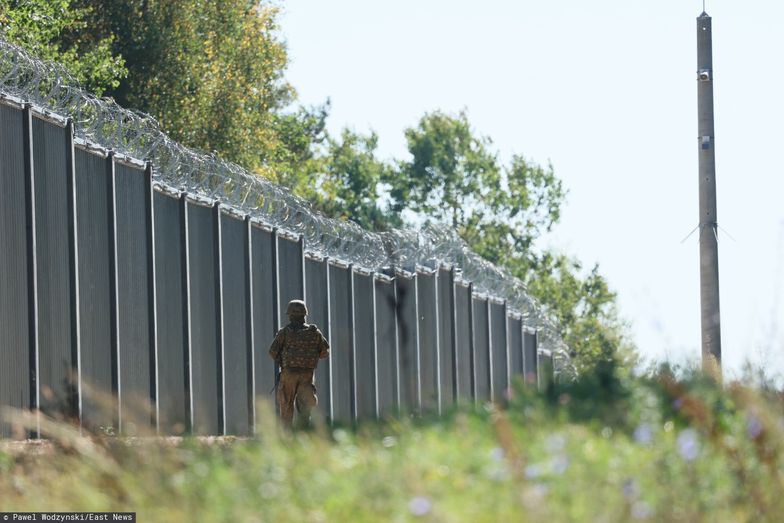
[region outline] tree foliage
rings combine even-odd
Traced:
[[[295,183],[298,172],[312,158],[312,144],[322,139],[326,108],[288,110],[295,98],[295,90],[283,77],[289,58],[277,23],[278,9],[268,1],[226,0],[219,2],[205,2],[201,0],[78,0],[79,4],[90,9],[90,31],[102,37],[113,37],[113,51],[125,58],[128,78],[109,93],[122,105],[144,111],[156,117],[167,132],[178,141],[219,155],[283,183]]]
[[[382,181],[395,175],[392,167],[377,157],[378,137],[373,131],[368,135],[363,135],[344,128],[339,138],[329,137],[326,150],[321,156],[320,169],[316,182],[316,190],[313,198],[321,210],[327,214],[336,218],[353,220],[367,229],[378,230],[401,224],[400,220],[380,202]]]
[[[541,167],[520,156],[513,156],[508,166],[502,164],[488,137],[475,135],[464,111],[453,117],[442,112],[433,112],[423,116],[417,125],[405,131],[410,158],[398,163],[397,169],[386,178],[389,185],[393,211],[413,213],[420,219],[437,221],[452,226],[477,251],[492,262],[528,266],[527,254],[535,238],[548,231],[558,221],[565,192],[551,166]]]
[[[489,198],[492,187],[500,182],[500,172],[496,155],[489,152],[489,139],[473,136],[464,112],[455,119],[438,111],[424,116],[416,127],[407,129],[405,135],[411,160],[400,162],[396,173],[387,180],[391,186],[392,207],[397,213],[405,209],[421,215],[459,227],[463,226],[482,200]]]
[[[121,79],[127,74],[123,57],[113,52],[114,35],[110,34],[98,39],[89,33],[87,21],[92,14],[90,6],[80,8],[72,6],[70,0],[0,0],[0,26],[3,38],[28,50],[37,56],[63,64],[76,79],[91,91],[99,95],[103,94],[106,90],[118,87]]]
[[[595,266],[585,274],[578,260],[553,252],[537,252],[534,241],[558,223],[566,192],[550,165],[543,167],[518,155],[512,156],[508,164],[503,166],[488,137],[475,135],[464,111],[454,116],[434,111],[423,116],[416,126],[405,131],[410,157],[400,163],[386,179],[391,187],[392,207],[395,213],[414,213],[416,221],[433,220],[452,226],[475,251],[493,263],[505,266],[528,285],[530,292],[544,304],[563,326],[565,339],[580,367],[587,368],[609,358],[625,343],[622,326],[615,309],[616,296]]]

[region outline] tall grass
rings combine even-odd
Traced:
[[[99,510],[136,511],[140,521],[489,521],[780,521],[784,512],[782,453],[784,446],[784,402],[776,390],[737,382],[719,385],[695,372],[675,373],[665,367],[647,377],[632,377],[609,365],[575,383],[553,387],[539,394],[518,384],[507,406],[482,405],[455,409],[441,418],[396,419],[361,426],[355,431],[343,429],[288,433],[278,431],[271,409],[260,406],[263,418],[258,437],[250,440],[212,439],[85,437],[69,426],[44,420],[41,426],[51,443],[19,448],[7,443],[0,449],[0,510]]]

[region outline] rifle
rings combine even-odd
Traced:
[[[276,369],[275,382],[273,387],[270,391],[270,394],[275,393],[279,386],[282,367],[282,362],[280,357],[275,360],[276,365]]]
[[[278,353],[278,357],[275,361],[276,365],[275,383],[273,387],[270,391],[270,394],[276,392],[279,386],[281,373],[282,369],[282,353],[285,348],[285,330],[283,333],[283,345]]]

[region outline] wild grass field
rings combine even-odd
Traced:
[[[647,377],[632,377],[611,367],[593,375],[540,393],[526,389],[519,382],[507,406],[482,405],[459,408],[441,418],[401,418],[351,429],[320,429],[291,435],[279,432],[268,407],[257,438],[246,440],[82,437],[70,426],[45,422],[49,443],[0,444],[0,511],[135,511],[139,521],[256,521],[367,522],[392,521],[472,522],[529,521],[781,521],[784,516],[782,451],[784,447],[784,404],[781,394],[770,388],[736,382],[720,385],[696,373],[685,372],[678,377],[664,368]]]

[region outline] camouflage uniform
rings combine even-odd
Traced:
[[[280,380],[277,389],[277,400],[284,425],[292,427],[295,401],[298,412],[303,420],[309,420],[311,409],[317,405],[316,388],[314,384],[314,373],[318,360],[329,357],[329,344],[316,326],[304,323],[304,314],[302,314],[302,323],[293,321],[277,333],[269,352],[270,356],[281,365]],[[302,302],[295,300],[295,311],[299,313],[299,306],[306,311]],[[291,314],[292,307],[290,303],[288,316],[298,316]]]

